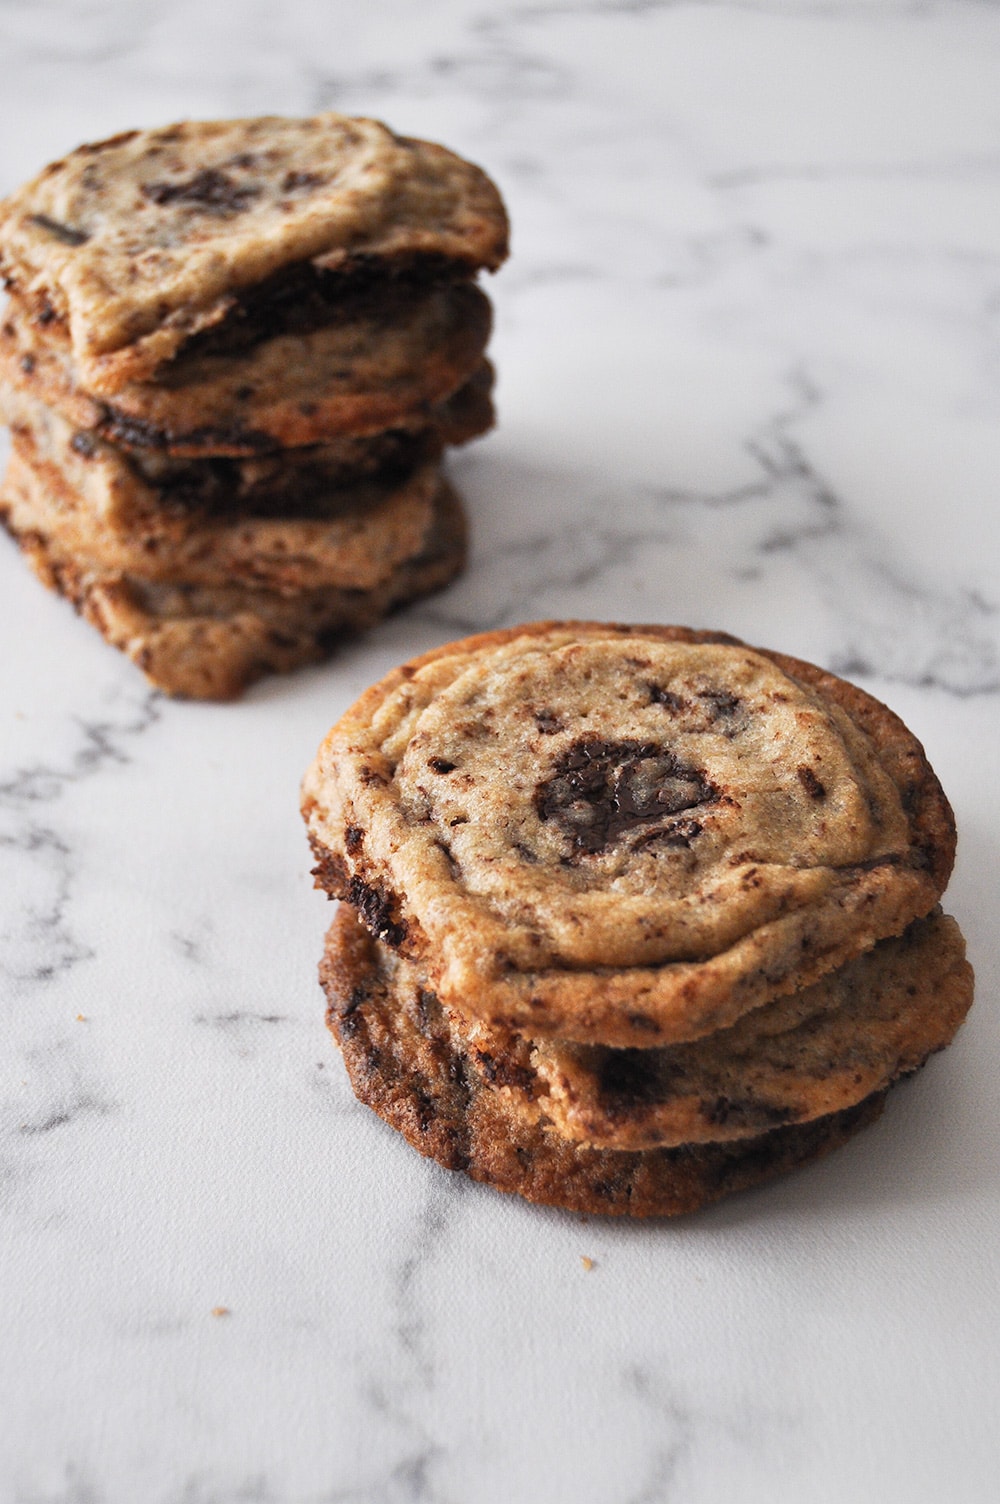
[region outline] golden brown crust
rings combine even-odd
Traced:
[[[447,1005],[495,1026],[607,1045],[650,1047],[709,1034],[776,996],[797,991],[934,908],[954,859],[954,825],[949,806],[915,738],[890,711],[858,689],[810,665],[715,634],[678,628],[543,622],[452,643],[397,670],[364,695],[331,732],[305,781],[303,809],[329,890],[388,917],[403,952],[420,959]],[[598,785],[636,817],[601,816],[607,839],[566,821],[597,818],[589,789]],[[642,800],[667,800],[663,816]],[[364,833],[348,850],[345,831]]]
[[[420,1152],[448,1168],[529,1200],[584,1213],[645,1217],[685,1214],[724,1196],[766,1181],[831,1151],[880,1115],[885,1092],[874,1093],[848,1109],[801,1125],[780,1128],[727,1143],[699,1144],[631,1151],[589,1147],[563,1138],[544,1119],[529,1120],[502,1092],[488,1086],[451,1035],[415,1030],[389,999],[374,963],[374,945],[347,910],[335,923],[336,942],[329,945],[320,974],[329,1001],[328,1022],[341,1048],[355,1093]]]

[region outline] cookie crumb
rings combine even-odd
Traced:
[[[81,1022],[85,1022],[89,1021],[86,1015],[81,1014],[83,1013],[78,1013],[76,1016],[76,1021]]]
[[[230,1308],[221,1305],[212,1308],[211,1315],[216,1318],[221,1318],[228,1317],[231,1313]]]
[[[587,1256],[580,1256],[583,1268],[587,1273],[594,1269],[595,1265],[595,1261],[591,1258]]]

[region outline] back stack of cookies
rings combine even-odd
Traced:
[[[492,314],[475,275],[498,267],[507,253],[507,220],[496,188],[480,170],[437,145],[397,136],[377,122],[327,113],[310,119],[258,118],[136,131],[78,149],[0,204],[0,266],[10,298],[0,328],[0,413],[13,430],[13,451],[0,496],[3,519],[38,573],[167,692],[201,698],[231,698],[256,676],[320,657],[341,634],[372,624],[394,606],[447,583],[464,561],[465,524],[461,503],[440,472],[441,453],[492,425],[492,371],[484,355]]]
[[[426,1155],[503,1190],[575,1211],[641,1215],[681,1214],[836,1148],[880,1113],[889,1088],[950,1042],[972,1002],[972,977],[957,924],[939,909],[956,848],[952,812],[918,742],[890,710],[857,688],[809,664],[725,636],[668,627],[546,622],[465,639],[404,665],[367,692],[329,734],[303,784],[303,810],[316,859],[316,884],[341,901],[321,968],[329,1015],[357,1095]]]

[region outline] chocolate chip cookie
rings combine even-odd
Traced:
[[[327,113],[313,118],[201,122],[127,133],[76,150],[0,204],[0,270],[10,295],[0,323],[0,413],[14,429],[14,450],[0,494],[0,514],[43,580],[60,590],[163,690],[200,697],[231,696],[259,673],[313,658],[344,631],[371,624],[392,607],[447,582],[463,562],[465,530],[460,501],[439,472],[444,448],[484,433],[493,423],[489,301],[473,283],[478,271],[496,269],[507,255],[507,220],[497,189],[481,171],[440,146],[395,135],[380,123]]]
[[[542,623],[468,639],[408,664],[370,690],[331,732],[304,784],[304,806],[324,887],[358,906],[377,936],[422,963],[446,1006],[486,1023],[587,1042],[644,1047],[690,1039],[728,1025],[753,1007],[804,986],[933,909],[954,859],[954,825],[949,807],[917,741],[891,712],[860,690],[810,665],[720,636],[677,628]]]
[[[523,1092],[516,1096],[505,1083],[517,1067],[504,1059],[494,1063],[492,1083],[461,1033],[453,1031],[432,993],[417,993],[414,1013],[405,1009],[394,986],[394,956],[375,942],[345,906],[333,924],[320,974],[328,999],[328,1023],[340,1046],[355,1094],[421,1153],[476,1180],[536,1202],[590,1214],[661,1216],[689,1213],[728,1194],[760,1184],[811,1161],[837,1147],[880,1116],[886,1093],[877,1091],[851,1107],[798,1124],[749,1133],[743,1138],[632,1150],[605,1147],[564,1137],[543,1112],[524,1111]]]
[[[16,535],[20,548],[42,582],[66,597],[107,642],[127,655],[158,690],[192,699],[233,700],[264,674],[282,672],[325,658],[349,637],[374,625],[392,610],[446,585],[463,567],[466,548],[466,523],[461,502],[445,480],[439,479],[425,531],[413,553],[398,560],[384,576],[367,588],[330,584],[285,590],[251,581],[217,585],[151,579],[97,564],[78,553],[64,553],[52,539],[34,530]]]
[[[883,704],[815,666],[717,634],[670,627],[547,621],[452,643],[398,669],[364,694],[327,737],[303,783],[303,810],[316,858],[316,885],[345,902],[330,932],[322,972],[332,1023],[358,1094],[430,1156],[508,1190],[566,1207],[650,1215],[689,1209],[832,1148],[877,1114],[887,1090],[950,1041],[972,1002],[972,978],[958,926],[937,907],[954,858],[954,822],[946,799],[915,738]]]
[[[40,173],[0,205],[0,271],[11,288],[66,338],[81,386],[98,394],[113,394],[127,383],[148,381],[206,329],[241,348],[286,333],[303,334],[335,317],[347,283],[462,279],[501,264],[507,253],[507,222],[500,196],[485,173],[437,145],[398,136],[378,122],[329,113],[301,120],[278,117],[175,124],[158,130],[130,131],[81,147]]]
[[[243,454],[315,444],[339,435],[370,436],[391,428],[421,428],[432,422],[432,410],[458,393],[480,367],[491,324],[489,301],[475,286],[442,285],[419,293],[392,291],[367,310],[344,309],[342,318],[309,333],[281,335],[237,354],[198,350],[178,359],[153,382],[124,384],[104,399],[82,384],[64,330],[29,313],[23,299],[12,296],[0,329],[0,381],[57,409],[78,428],[94,430],[112,442],[129,447],[162,448],[177,454]]]
[[[379,476],[312,497],[314,516],[218,514],[184,506],[169,508],[105,446],[88,456],[78,456],[69,445],[60,455],[61,464],[44,457],[20,431],[16,434],[0,501],[0,514],[14,537],[32,534],[45,538],[55,551],[100,571],[125,573],[136,579],[211,586],[239,583],[266,586],[286,593],[327,587],[365,592],[376,587],[403,562],[421,551],[435,516],[441,474],[435,461],[415,466],[402,476]]]

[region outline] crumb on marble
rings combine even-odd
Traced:
[[[587,1256],[581,1256],[581,1263],[585,1271],[590,1272],[595,1266],[595,1260]]]
[[[230,1308],[220,1305],[212,1308],[211,1313],[212,1316],[218,1318],[228,1317],[231,1313]]]

